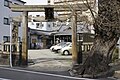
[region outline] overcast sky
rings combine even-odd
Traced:
[[[25,6],[26,5],[46,5],[47,4],[47,0],[21,0],[26,2]],[[41,12],[29,12],[29,15],[40,15],[38,14],[43,15],[44,15],[44,12],[40,13]]]
[[[47,0],[21,0],[27,2],[26,5],[43,5],[47,4]]]

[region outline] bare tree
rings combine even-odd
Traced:
[[[94,20],[95,37],[95,38],[92,49],[88,52],[88,56],[84,63],[82,64],[84,65],[78,66],[72,66],[74,67],[70,70],[70,74],[71,73],[75,75],[80,75],[84,77],[96,77],[104,75],[104,76],[109,74],[110,70],[110,68],[109,63],[110,65],[112,58],[114,48],[115,49],[117,42],[119,38],[120,28],[120,0],[98,0],[98,15],[99,16],[95,17],[93,12],[89,5],[87,3],[86,5],[90,10]],[[86,0],[87,2],[89,1],[87,0]],[[86,75],[88,76],[85,76]]]

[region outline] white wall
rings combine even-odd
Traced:
[[[22,13],[16,12],[16,13],[11,11],[8,7],[4,6],[4,0],[0,0],[0,11],[1,9],[0,14],[0,43],[4,42],[3,41],[3,36],[9,36],[10,34],[10,25],[5,25],[4,22],[4,17],[8,18],[11,17],[20,15]],[[8,0],[11,1],[14,3],[20,4],[23,5],[23,3],[19,2],[16,0]],[[20,34],[19,34],[21,37],[21,28],[22,28],[21,26],[19,32],[20,30]]]
[[[28,24],[28,28],[29,27],[32,29],[43,30],[47,31],[51,31],[53,26],[53,22],[33,22],[33,25],[30,21]],[[43,24],[43,26],[38,26],[40,27],[36,28],[36,23],[42,24],[41,23]],[[50,25],[50,26],[49,27],[49,25]]]
[[[42,5],[47,4],[47,0],[23,0],[23,1],[28,2],[24,5],[40,5],[41,4]]]

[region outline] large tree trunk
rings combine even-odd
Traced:
[[[84,77],[96,77],[104,75],[108,75],[108,73],[110,69],[109,63],[111,62],[112,58],[112,54],[114,49],[115,49],[117,41],[118,41],[118,37],[115,35],[109,39],[110,40],[105,41],[106,38],[104,36],[104,38],[100,35],[96,35],[95,41],[91,50],[88,54],[88,56],[83,65],[81,66],[73,66],[72,71],[73,74],[74,72],[74,75],[80,75]],[[112,32],[111,33],[112,35]]]
[[[109,73],[110,68],[109,63],[111,62],[112,58],[113,51],[115,48],[119,37],[118,36],[118,28],[120,25],[118,25],[119,19],[120,15],[119,17],[119,12],[116,10],[118,9],[120,10],[117,6],[119,6],[120,3],[119,0],[98,0],[99,6],[98,4],[99,8],[98,6],[99,11],[98,14],[98,18],[96,19],[96,23],[94,24],[95,32],[96,32],[95,39],[93,45],[93,46],[90,52],[88,52],[89,55],[83,64],[84,65],[78,66],[72,66],[74,67],[70,70],[70,74],[71,73],[75,75],[82,75],[84,77],[96,77],[104,75],[108,75],[106,74]],[[89,76],[86,76],[87,75]]]

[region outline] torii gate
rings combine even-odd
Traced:
[[[22,12],[22,24],[23,28],[22,43],[22,62],[21,60],[22,64],[21,65],[27,66],[28,64],[27,65],[28,61],[28,45],[26,44],[28,44],[27,40],[28,42],[27,36],[28,38],[28,31],[27,33],[28,29],[28,12],[45,12],[45,8],[54,8],[54,11],[58,12],[71,11],[72,11],[72,26],[71,24],[72,28],[72,57],[73,63],[77,63],[77,47],[76,49],[77,43],[77,33],[76,35],[77,31],[77,16],[76,12],[79,11],[86,11],[87,9],[85,5],[83,4],[79,4],[78,3],[79,7],[74,4],[72,6],[72,10],[71,7],[70,9],[68,5],[10,5],[11,10],[14,12]]]

